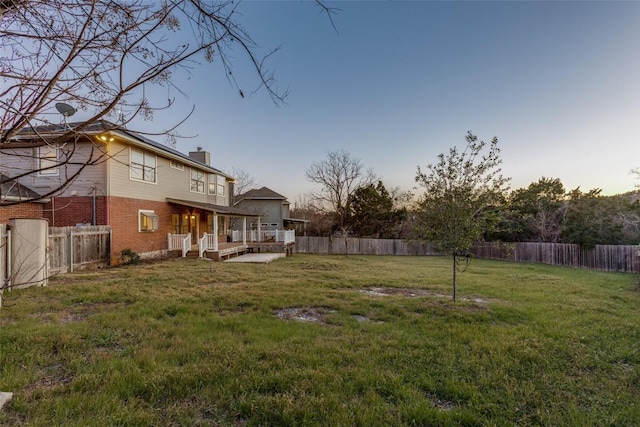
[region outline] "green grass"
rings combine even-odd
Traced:
[[[633,275],[587,271],[538,265],[474,260],[467,272],[458,276],[458,303],[450,301],[450,259],[434,257],[295,256],[266,265],[219,263],[177,260],[54,277],[48,287],[13,291],[0,314],[0,390],[14,392],[14,398],[0,413],[0,425],[86,425],[335,426],[465,425],[634,426],[640,424],[640,297]],[[288,308],[319,315],[322,321],[300,321],[280,318],[277,311]],[[361,292],[374,288],[388,289],[389,296]]]

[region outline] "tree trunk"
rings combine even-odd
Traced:
[[[454,251],[453,258],[453,300],[455,303],[456,299],[456,254]]]

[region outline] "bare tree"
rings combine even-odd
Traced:
[[[306,172],[306,176],[309,181],[319,185],[319,189],[310,192],[310,198],[316,201],[318,207],[333,212],[336,226],[346,237],[349,211],[349,199],[358,188],[372,184],[377,178],[372,169],[365,170],[360,159],[352,157],[348,152],[342,150],[338,151],[327,152],[327,159],[313,163]]]
[[[278,48],[259,56],[257,46],[240,22],[236,1],[172,0],[155,1],[139,0],[120,1],[104,0],[8,0],[0,3],[0,150],[30,129],[32,141],[55,146],[73,142],[77,136],[99,122],[112,127],[124,127],[140,117],[151,121],[155,111],[171,108],[175,100],[169,97],[159,101],[151,95],[152,87],[172,88],[179,93],[176,71],[188,72],[201,63],[218,63],[230,83],[241,97],[259,90],[265,91],[276,104],[284,103],[288,92],[277,89],[273,73],[266,67],[265,61]],[[258,80],[248,90],[236,79],[233,64],[238,57],[246,57]],[[53,122],[47,117],[68,118],[77,110],[83,111],[88,118],[71,126],[57,119]],[[58,135],[45,140],[37,132],[44,125],[58,125]],[[175,139],[177,126],[189,116],[191,112],[183,112],[182,119],[161,132]],[[331,19],[335,10],[315,1]]]
[[[256,177],[255,177],[245,170],[234,166],[231,170],[230,175],[234,177],[236,181],[234,185],[234,196],[237,196],[246,192],[250,190],[258,187],[259,183]]]

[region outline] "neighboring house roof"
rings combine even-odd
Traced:
[[[263,187],[259,189],[253,189],[246,192],[235,197],[234,205],[243,200],[281,200],[286,201],[286,197],[266,187]]]
[[[137,142],[137,145],[146,146],[163,153],[171,158],[178,158],[184,163],[196,165],[207,170],[211,173],[216,173],[232,179],[231,176],[211,166],[201,162],[166,145],[152,140],[137,132],[128,130],[118,125],[104,120],[100,120],[83,128],[79,132],[80,134],[91,135],[95,135],[107,132],[115,133],[125,137],[130,142]],[[40,146],[45,138],[52,136],[59,136],[65,133],[73,130],[84,124],[84,122],[75,122],[73,123],[62,124],[52,125],[54,124],[32,127],[28,127],[21,130],[19,134],[15,137],[14,141],[23,141],[29,139],[33,140],[36,135]]]
[[[250,212],[240,209],[232,207],[191,201],[168,198],[165,200],[170,203],[206,210],[219,214],[233,216],[244,216],[259,217],[260,215],[254,212]]]
[[[19,183],[18,181],[3,174],[0,174],[0,206],[3,200],[21,200],[27,201],[41,198],[40,194],[28,187]]]

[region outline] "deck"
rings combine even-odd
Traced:
[[[295,243],[293,242],[285,244],[284,242],[247,242],[246,246],[239,242],[230,242],[228,243],[219,243],[217,251],[210,250],[206,251],[206,256],[216,261],[218,261],[234,257],[248,253],[285,253],[287,257],[293,255],[293,247]]]

